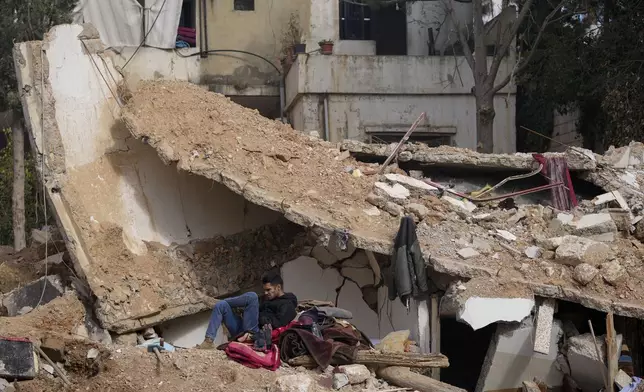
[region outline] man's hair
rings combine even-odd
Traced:
[[[272,285],[278,285],[284,286],[283,280],[279,274],[278,272],[266,272],[262,277],[262,284],[266,284],[268,283]]]

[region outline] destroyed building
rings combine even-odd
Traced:
[[[393,331],[409,330],[423,353],[444,353],[451,364],[431,376],[459,388],[478,392],[529,388],[534,383],[556,391],[573,383],[584,391],[598,390],[605,385],[597,369],[613,368],[615,347],[629,346],[635,375],[642,374],[640,329],[644,313],[642,270],[644,198],[640,189],[644,164],[644,146],[639,143],[610,151],[603,157],[578,148],[550,154],[483,154],[447,146],[433,148],[420,144],[406,144],[395,154],[396,164],[382,166],[396,146],[346,141],[336,145],[302,133],[185,81],[140,81],[132,90],[90,25],[56,26],[42,41],[16,44],[15,58],[24,113],[45,185],[78,280],[87,284],[99,324],[117,340],[152,326],[175,346],[189,348],[202,341],[213,300],[256,288],[262,271],[279,267],[288,288],[301,299],[327,300],[353,313],[353,323],[375,343]],[[389,300],[384,280],[402,216],[412,216],[428,270],[430,291],[405,307],[400,300]],[[609,344],[599,344],[597,356],[587,320],[591,320],[596,336],[609,335]],[[603,313],[614,315],[615,334]],[[562,197],[571,205],[561,209]],[[566,197],[574,187],[574,201]],[[561,176],[570,171],[570,181]]]

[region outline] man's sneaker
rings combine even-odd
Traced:
[[[198,345],[197,348],[198,349],[211,350],[216,348],[214,343],[213,339],[209,338],[205,338],[204,342]]]

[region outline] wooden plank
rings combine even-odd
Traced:
[[[616,331],[615,332],[613,312],[609,312],[606,319],[606,329],[607,333],[605,338],[606,342],[606,360],[608,372],[608,383],[606,391],[610,392],[614,392],[614,385],[616,376],[618,369],[618,364],[619,354],[617,350]]]
[[[386,367],[378,370],[377,375],[391,384],[402,387],[411,388],[420,392],[465,392],[465,390],[433,379],[417,373],[411,372],[408,368],[393,366],[391,367]]]
[[[431,349],[431,353],[435,354],[440,353],[441,348],[440,345],[440,329],[439,298],[438,294],[432,294],[430,301],[430,327]],[[436,380],[440,381],[440,368],[431,368],[431,377]]]
[[[449,363],[448,358],[441,354],[424,354],[414,353],[392,352],[382,352],[375,350],[361,350],[356,353],[356,357],[353,363],[359,364],[372,365],[403,366],[408,367],[421,368],[448,367]],[[307,355],[294,358],[288,361],[290,366],[317,367],[317,364],[312,357]]]

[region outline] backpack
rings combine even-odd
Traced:
[[[277,370],[281,364],[278,346],[273,344],[267,352],[257,352],[250,346],[246,344],[237,342],[230,342],[225,346],[224,350],[228,357],[237,362],[252,369],[264,368],[273,371]]]

